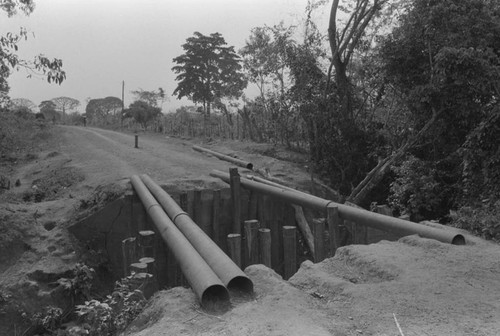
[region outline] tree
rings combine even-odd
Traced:
[[[165,93],[165,92],[161,87],[157,90],[149,91],[144,90],[140,88],[138,90],[132,91],[132,94],[136,96],[136,100],[145,102],[151,106],[156,107],[161,107],[166,98]]]
[[[188,38],[186,43],[182,45],[185,53],[173,59],[176,64],[172,69],[177,75],[176,80],[178,84],[173,94],[179,99],[186,97],[195,103],[203,103],[205,136],[209,136],[209,123],[212,104],[224,98],[237,98],[241,96],[243,90],[247,84],[244,76],[241,71],[240,58],[235,52],[233,46],[228,46],[224,39],[220,33],[214,33],[208,36],[195,32],[193,37]]]
[[[5,105],[8,101],[8,95],[9,87],[7,80],[13,70],[22,68],[27,69],[30,73],[29,77],[33,74],[38,75],[43,75],[49,83],[54,82],[60,85],[66,77],[66,73],[62,70],[62,62],[59,58],[51,60],[45,56],[41,54],[35,57],[33,61],[24,60],[19,58],[17,54],[18,48],[18,44],[23,40],[27,40],[28,36],[28,31],[24,28],[20,28],[19,33],[15,33],[9,32],[4,35],[0,36],[0,106]],[[0,10],[6,13],[9,18],[15,15],[20,11],[26,15],[30,15],[33,11],[35,6],[33,0],[4,0],[0,2]]]
[[[46,120],[49,120],[54,122],[60,119],[60,115],[57,111],[56,109],[56,105],[53,101],[47,100],[49,101],[42,101],[39,106],[40,111],[44,116]]]
[[[26,108],[32,111],[33,113],[36,108],[36,106],[31,100],[24,98],[17,98],[11,100],[11,106],[19,108],[20,107]]]
[[[420,160],[450,165],[449,160],[455,158],[452,166],[457,166],[456,153],[471,132],[498,102],[500,83],[499,53],[500,47],[500,10],[498,2],[486,0],[462,0],[420,1],[414,0],[400,19],[398,25],[382,43],[380,54],[384,64],[385,79],[388,85],[395,89],[404,100],[413,122],[413,126],[402,146],[396,149],[373,169],[351,194],[351,198],[355,201],[364,198],[381,180],[394,164],[410,151]]]
[[[60,111],[62,114],[63,123],[65,120],[66,114],[67,112],[71,112],[77,107],[80,105],[80,102],[76,99],[68,97],[58,97],[52,99],[56,107],[56,110]]]
[[[143,101],[134,101],[129,107],[129,108],[124,111],[124,118],[132,118],[138,123],[146,130],[148,123],[161,114],[161,109],[157,107],[152,106]]]
[[[121,111],[122,105],[122,100],[116,97],[110,96],[104,98],[94,99],[90,99],[87,104],[85,109],[87,118],[90,124],[91,123],[97,124],[102,123],[112,123],[115,121],[111,120],[118,115]]]
[[[343,7],[340,3],[340,0],[334,0],[331,7],[328,32],[330,47],[332,55],[330,68],[328,73],[330,74],[333,66],[335,70],[334,76],[336,88],[338,93],[341,113],[340,117],[352,119],[354,111],[352,85],[348,75],[348,70],[354,54],[355,50],[359,45],[368,25],[372,20],[381,10],[383,6],[389,0],[366,0],[348,1]],[[341,26],[337,21],[339,18],[339,10],[345,13],[349,13],[347,21]]]

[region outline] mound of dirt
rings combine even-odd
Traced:
[[[399,335],[398,323],[405,335],[495,335],[500,327],[500,267],[500,250],[497,245],[468,236],[469,246],[455,246],[413,236],[409,236],[394,242],[383,241],[372,245],[354,245],[340,248],[335,256],[317,264],[307,261],[302,264],[299,270],[289,281],[285,281],[273,271],[262,265],[249,266],[245,271],[255,284],[255,297],[251,300],[243,302],[234,301],[230,311],[218,316],[211,315],[201,309],[191,291],[183,288],[177,288],[157,293],[146,309],[128,330],[127,335],[273,335]]]

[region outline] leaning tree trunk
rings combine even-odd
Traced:
[[[437,118],[443,110],[437,111],[433,108],[433,114],[431,118],[414,137],[410,139],[396,151],[388,157],[378,163],[379,164],[368,173],[364,180],[360,182],[356,188],[351,193],[347,200],[358,205],[363,204],[370,193],[382,180],[393,164],[394,164],[400,159],[414,146],[419,142],[435,122]]]

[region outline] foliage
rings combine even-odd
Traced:
[[[481,122],[468,136],[466,141],[460,150],[460,154],[463,159],[463,167],[462,176],[464,187],[464,202],[479,199],[489,198],[500,199],[500,106],[496,105],[488,112],[486,116]]]
[[[110,335],[116,332],[123,331],[126,327],[142,310],[146,302],[141,290],[137,289],[133,280],[135,273],[117,282],[114,290],[112,294],[107,296],[104,301],[93,300],[87,301],[82,305],[78,305],[76,311],[82,325],[79,330],[84,329],[87,335],[92,335],[99,336]]]
[[[246,87],[247,83],[244,76],[241,71],[240,58],[234,50],[234,47],[228,45],[220,33],[213,33],[207,36],[195,31],[194,37],[188,38],[185,44],[182,45],[185,53],[173,59],[173,62],[178,64],[171,69],[177,74],[176,80],[178,84],[173,94],[179,99],[186,97],[195,103],[202,103],[206,120],[206,131],[208,131],[208,122],[211,111],[212,104],[220,101],[225,98],[239,98],[242,94],[242,90]],[[209,136],[208,132],[204,135]]]
[[[53,101],[47,100],[49,101],[42,101],[39,106],[40,112],[44,115],[46,120],[49,120],[54,122],[60,120],[61,118],[60,114],[58,113],[56,109],[56,105]]]
[[[62,321],[63,313],[62,309],[57,307],[50,306],[46,308],[41,312],[34,314],[31,320],[31,324],[35,327],[40,330],[41,329],[45,333],[52,333],[56,331],[60,326]]]
[[[62,114],[63,121],[65,122],[66,114],[70,112],[74,111],[74,109],[80,105],[80,102],[76,99],[68,97],[56,97],[58,98],[54,98],[51,100],[55,105],[55,109]]]
[[[49,83],[54,82],[60,85],[66,77],[65,73],[62,69],[62,61],[58,59],[51,60],[45,56],[41,54],[35,57],[33,61],[24,60],[19,58],[17,53],[19,43],[23,40],[27,40],[28,36],[28,31],[24,28],[20,28],[19,34],[9,32],[0,37],[0,107],[5,106],[8,102],[8,94],[9,88],[7,80],[13,69],[25,68],[30,71],[30,77],[32,74],[39,75],[43,75]],[[0,10],[5,12],[8,17],[15,15],[20,11],[26,15],[30,15],[33,11],[35,6],[33,0],[4,0],[0,2]]]
[[[124,118],[132,118],[138,123],[146,130],[147,125],[158,116],[161,115],[161,109],[157,107],[152,106],[147,103],[143,101],[134,101],[129,107],[129,108],[124,111]]]
[[[21,109],[16,111],[0,109],[0,156],[11,155],[16,155],[16,152],[28,151],[29,152],[38,151],[37,147],[40,145],[40,140],[45,139],[51,136],[46,124],[44,123],[37,122],[34,117],[35,115],[28,110]]]
[[[14,99],[11,99],[11,109],[22,108],[26,108],[30,110],[32,111],[30,112],[35,112],[36,106],[31,100],[24,98],[18,98]]]
[[[136,97],[136,101],[141,101],[145,102],[149,105],[155,107],[161,107],[166,98],[165,93],[165,91],[160,87],[158,90],[148,91],[141,89],[139,89],[131,92]]]
[[[500,200],[496,200],[485,199],[478,205],[477,203],[472,205],[462,206],[456,211],[450,211],[451,225],[471,232],[485,239],[492,240],[500,243]]]
[[[454,201],[453,196],[456,192],[454,186],[450,186],[450,181],[446,181],[446,176],[443,176],[445,169],[434,162],[427,162],[420,160],[413,156],[409,156],[401,165],[393,167],[396,176],[395,180],[391,183],[391,193],[389,199],[390,204],[398,213],[410,215],[410,219],[417,222],[426,219],[439,219],[448,214],[448,209],[453,205]],[[447,163],[451,167],[456,167],[456,163]],[[446,164],[441,163],[442,167]]]
[[[122,100],[116,97],[109,96],[109,97],[94,99],[90,99],[87,104],[85,109],[88,122],[95,125],[112,124],[117,122],[123,106]]]

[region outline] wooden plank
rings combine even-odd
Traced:
[[[232,233],[236,233],[241,234],[241,195],[240,176],[237,168],[229,168],[230,178],[231,195],[232,203],[232,210],[233,220]]]
[[[247,219],[258,219],[257,215],[258,197],[258,193],[257,193],[253,191],[251,193],[250,191],[248,206],[248,212]]]
[[[270,268],[271,268],[271,234],[270,229],[264,228],[258,229],[259,233],[259,262],[264,265]]]
[[[234,233],[227,235],[227,242],[228,246],[229,256],[237,266],[241,268],[242,265],[241,260],[241,234]]]
[[[286,281],[296,272],[297,268],[297,262],[296,253],[297,255],[296,246],[296,226],[283,226],[283,240],[284,262],[284,268],[283,277]]]
[[[143,231],[139,231],[138,240],[138,244],[140,251],[140,257],[154,257],[154,248],[155,232],[151,230],[141,230]]]
[[[315,249],[314,256],[315,256],[314,261],[316,263],[320,262],[325,259],[324,258],[324,239],[325,223],[324,219],[313,219],[313,225],[314,245]]]
[[[132,225],[131,225],[134,229],[138,231],[147,229],[146,228],[146,222],[147,214],[142,203],[136,194],[132,197]]]
[[[214,190],[213,192],[212,211],[212,216],[211,220],[212,226],[212,239],[220,248],[220,214],[222,209],[221,208],[221,194],[220,190]]]
[[[136,261],[136,238],[134,237],[129,237],[131,238],[127,238],[122,241],[122,247],[123,269],[123,273],[124,277],[130,275],[130,265]]]
[[[245,264],[246,266],[255,264],[259,263],[259,248],[258,231],[260,227],[260,224],[258,220],[248,220],[244,222],[245,238],[246,243],[245,246],[246,247],[245,252]]]
[[[329,256],[332,257],[335,255],[336,251],[341,245],[341,235],[340,228],[343,224],[343,220],[339,217],[338,208],[339,207],[331,205],[327,207],[327,223],[329,235]]]

